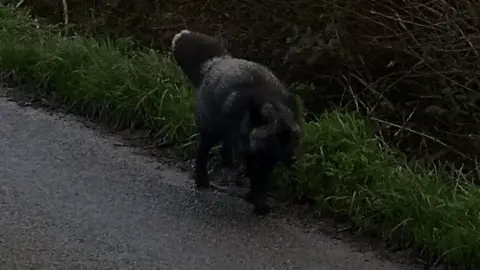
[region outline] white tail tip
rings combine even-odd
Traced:
[[[189,34],[192,32],[186,29],[183,30],[182,30],[178,33],[172,38],[172,42],[171,47],[172,45],[172,51],[175,48],[176,44],[176,43],[180,37],[184,36],[183,35]]]

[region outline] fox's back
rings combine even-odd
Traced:
[[[264,103],[277,102],[286,98],[287,90],[277,77],[266,67],[257,63],[242,59],[227,57],[222,57],[211,60],[205,64],[203,81],[197,91],[197,116],[198,123],[213,122],[225,127],[239,124],[252,109],[252,106],[259,107]]]
[[[246,96],[262,99],[275,99],[286,94],[286,89],[283,84],[269,69],[262,65],[248,60],[229,57],[224,57],[211,60],[205,65],[203,82],[199,90],[203,93],[199,94],[221,99],[226,98],[233,93],[237,95]]]

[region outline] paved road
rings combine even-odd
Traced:
[[[169,168],[158,169],[159,164],[150,158],[132,153],[131,149],[114,147],[115,138],[103,136],[68,117],[53,115],[30,108],[19,107],[14,103],[0,99],[0,269],[232,269],[357,269],[412,269],[379,260],[375,255],[351,251],[348,246],[316,233],[307,233],[295,226],[274,218],[258,219],[251,214],[249,205],[239,199],[216,193],[196,193],[191,189],[186,175]]]

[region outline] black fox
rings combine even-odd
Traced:
[[[186,30],[182,30],[172,38],[172,49],[174,58],[180,68],[196,89],[196,111],[195,118],[198,135],[195,169],[195,181],[197,188],[206,188],[210,186],[207,170],[208,156],[212,147],[222,142],[221,154],[223,167],[234,168],[234,151],[238,151],[239,156],[243,159],[246,175],[250,180],[250,190],[246,200],[253,204],[255,213],[263,215],[271,211],[266,202],[268,179],[276,164],[280,162],[290,165],[294,162],[300,142],[302,114],[300,107],[294,95],[289,93],[284,84],[267,68],[260,64],[231,56],[219,40],[207,35]]]

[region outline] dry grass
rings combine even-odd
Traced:
[[[355,89],[355,98],[364,113],[384,121],[377,121],[382,124],[389,122],[396,123],[382,130],[383,134],[398,141],[397,145],[411,154],[415,154],[426,163],[436,160],[455,160],[459,163],[465,162],[471,166],[475,164],[480,144],[480,133],[478,129],[480,112],[480,64],[478,60],[480,48],[480,1],[434,1],[412,0],[392,1],[388,0],[376,1],[354,1],[348,5],[332,2],[334,8],[340,10],[338,30],[341,34],[341,43],[355,59],[350,61],[348,71],[344,72],[344,84]]]

